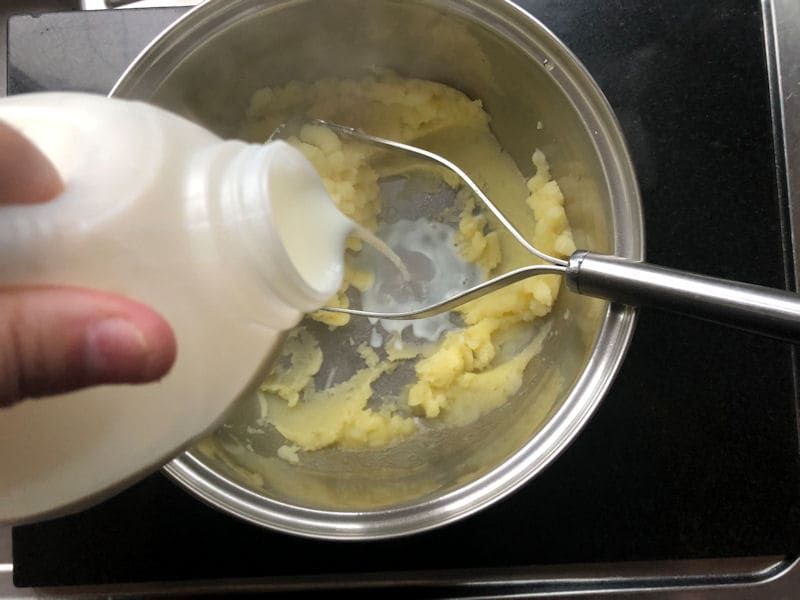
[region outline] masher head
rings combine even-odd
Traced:
[[[544,263],[527,265],[486,280],[476,277],[463,276],[461,285],[450,286],[444,297],[436,297],[417,291],[412,298],[397,303],[398,296],[407,292],[397,285],[369,307],[374,309],[325,306],[322,310],[382,320],[400,320],[423,319],[444,313],[485,295],[531,276],[543,274],[564,274],[568,261],[548,255],[530,244],[465,171],[451,161],[431,151],[411,145],[371,135],[360,130],[326,120],[297,117],[284,123],[274,130],[268,141],[298,137],[305,126],[324,127],[340,137],[365,144],[386,154],[389,160],[422,161],[436,169],[403,169],[402,181],[383,179],[381,183],[382,203],[392,218],[403,217],[423,229],[426,225],[426,216],[450,207],[458,193],[465,190],[506,229],[521,246]],[[384,289],[393,287],[380,275],[393,272],[389,266],[375,273],[378,277],[377,285]],[[418,281],[415,275],[424,270],[424,266],[416,268],[414,264],[407,265],[412,275],[411,285]],[[407,238],[418,232],[412,230],[398,234],[401,239]],[[420,215],[422,205],[426,214]],[[402,259],[407,260],[403,253],[399,252]],[[444,273],[452,272],[444,268]]]

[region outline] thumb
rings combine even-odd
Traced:
[[[172,366],[176,353],[175,337],[168,323],[150,308],[118,295],[85,289],[65,287],[29,287],[25,288],[0,288],[0,406],[6,406],[19,399],[61,393],[92,385],[108,383],[143,383],[163,377]]]
[[[38,203],[51,200],[62,191],[63,185],[59,175],[48,159],[27,138],[11,127],[0,122],[0,194],[0,204]]]

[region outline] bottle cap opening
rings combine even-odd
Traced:
[[[270,143],[274,146],[267,173],[268,194],[276,231],[291,264],[299,276],[318,298],[322,304],[337,292],[343,281],[345,241],[355,225],[336,208],[320,177],[308,159],[298,150],[283,141]]]

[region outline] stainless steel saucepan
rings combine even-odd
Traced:
[[[530,155],[536,147],[546,152],[552,172],[568,199],[566,208],[578,247],[628,259],[643,260],[644,246],[640,201],[632,165],[618,124],[602,92],[568,49],[536,20],[509,1],[500,0],[211,0],[195,8],[151,44],[135,61],[116,86],[112,95],[149,101],[189,117],[226,136],[236,136],[252,93],[266,85],[328,77],[356,77],[386,66],[404,75],[441,81],[485,102],[497,138],[525,174],[531,174]],[[390,449],[366,452],[327,450],[311,453],[295,466],[274,457],[281,438],[252,440],[255,452],[235,453],[225,439],[231,429],[246,434],[256,410],[255,395],[244,397],[209,444],[219,448],[219,454],[196,448],[173,460],[165,469],[174,479],[208,503],[251,522],[305,536],[340,539],[359,539],[397,536],[436,527],[471,514],[513,491],[552,462],[583,427],[608,389],[625,354],[634,327],[635,309],[588,298],[564,290],[548,320],[553,330],[541,354],[527,370],[521,391],[504,405],[467,427],[428,431]]]

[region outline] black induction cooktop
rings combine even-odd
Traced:
[[[475,516],[433,532],[391,541],[334,543],[290,537],[249,525],[205,506],[158,473],[102,504],[75,516],[13,529],[15,584],[31,586],[211,578],[404,572],[572,563],[796,554],[800,547],[800,466],[798,459],[796,363],[792,346],[674,316],[643,310],[628,357],[606,399],[572,446],[547,470],[516,493]],[[775,158],[760,0],[653,1],[532,0],[519,3],[554,31],[578,55],[606,93],[623,127],[637,171],[644,203],[649,261],[769,286],[794,288],[783,184]],[[175,8],[15,17],[9,27],[9,94],[46,89],[106,91],[146,40],[182,12]]]

